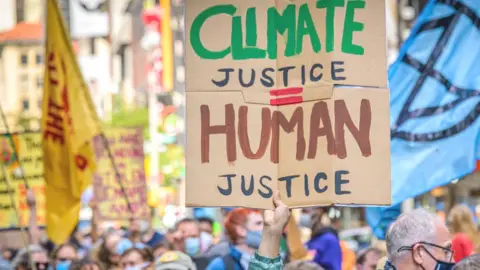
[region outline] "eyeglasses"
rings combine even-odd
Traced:
[[[448,248],[438,245],[432,243],[426,242],[420,241],[422,242],[418,242],[410,246],[405,246],[401,247],[396,251],[399,252],[404,251],[409,250],[407,251],[412,251],[415,245],[419,244],[422,245],[429,246],[441,249],[444,253],[446,259],[447,257],[449,262],[450,261],[452,260],[454,251],[452,249]],[[427,250],[426,250],[429,254],[430,256],[435,257]]]

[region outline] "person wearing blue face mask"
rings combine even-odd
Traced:
[[[78,259],[78,254],[76,248],[71,244],[67,243],[65,244],[59,245],[52,253],[52,257],[54,264],[55,269],[58,270],[67,270],[72,262]]]
[[[390,226],[386,236],[388,259],[385,269],[406,270],[451,270],[454,266],[451,236],[445,224],[435,215],[423,209],[418,209],[403,214],[394,222]]]
[[[263,218],[259,211],[243,208],[237,208],[229,212],[225,220],[225,228],[231,243],[230,254],[215,259],[208,265],[207,270],[221,270],[225,269],[240,270],[244,270],[248,269],[249,262],[260,245],[262,237],[263,224]]]
[[[190,218],[186,218],[181,220],[175,225],[175,230],[172,235],[173,240],[172,244],[173,250],[180,251],[190,256],[198,269],[204,269],[208,264],[209,258],[201,256],[202,246],[200,236],[200,230],[197,221]]]

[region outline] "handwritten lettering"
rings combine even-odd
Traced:
[[[307,197],[326,192],[329,188],[333,188],[336,195],[342,195],[351,194],[351,191],[347,188],[350,181],[344,178],[344,176],[348,175],[350,171],[344,170],[338,170],[334,172],[333,179],[329,179],[327,173],[323,172],[318,172],[312,178],[312,175],[304,174],[303,177],[300,175],[290,175],[278,177],[278,187],[281,191],[285,191],[287,198],[294,197],[303,196]],[[220,194],[224,196],[230,196],[237,188],[245,196],[251,196],[256,193],[266,199],[271,198],[273,194],[272,187],[277,184],[272,182],[272,177],[265,175],[247,175],[225,174],[218,177],[221,179],[225,179],[227,184],[223,186],[218,185],[217,188]],[[303,185],[303,194],[293,194],[293,187],[294,186]],[[303,178],[303,183],[297,183],[299,178]],[[314,193],[310,192],[310,190],[316,191]]]
[[[345,8],[343,27],[336,27],[343,30],[341,42],[341,51],[346,54],[364,55],[364,47],[353,43],[353,34],[364,30],[364,24],[355,20],[355,14],[356,10],[365,8],[366,1],[324,0],[319,0],[314,8],[305,3],[298,6],[294,4],[287,5],[284,10],[279,10],[275,7],[268,8],[266,19],[267,30],[265,39],[268,41],[265,48],[258,47],[258,14],[256,6],[247,8],[245,14],[239,13],[237,7],[231,4],[216,5],[205,9],[194,18],[191,26],[189,40],[194,51],[200,58],[213,60],[222,59],[231,54],[232,60],[263,59],[277,59],[277,53],[278,43],[285,43],[285,48],[282,53],[286,58],[302,54],[305,41],[309,41],[313,52],[318,53],[322,51],[321,39],[319,35],[318,27],[325,25],[325,34],[324,40],[326,44],[325,52],[329,53],[335,51],[334,43],[335,35],[335,17],[337,8]],[[230,16],[232,32],[223,34],[231,36],[230,45],[222,50],[215,51],[206,47],[201,37],[202,28],[208,20],[217,16]],[[326,10],[325,23],[315,25],[313,18],[318,17],[321,10]],[[285,37],[283,41],[278,41],[278,36]],[[243,14],[245,18],[241,19]]]
[[[274,86],[275,71],[282,74],[276,78],[277,84],[286,87],[290,86],[290,78],[301,78],[301,85],[318,82],[324,77],[323,64],[319,63],[315,63],[310,66],[304,65],[296,67],[297,66],[286,66],[275,69],[270,67],[265,68],[261,71],[257,71],[253,69],[247,70],[240,68],[237,70],[233,68],[222,68],[218,69],[219,75],[210,80],[216,86],[222,88],[227,86],[236,80],[242,88],[258,87],[258,82],[264,87],[268,88]],[[347,78],[343,75],[345,71],[343,61],[330,61],[330,72],[329,77],[332,81],[337,82],[345,81]]]
[[[108,131],[106,135],[109,143],[110,149],[115,159],[116,165],[120,176],[119,180],[113,168],[102,137],[98,136],[94,138],[93,144],[96,156],[97,166],[97,171],[93,178],[94,196],[99,203],[98,210],[98,216],[100,220],[120,220],[130,218],[132,214],[126,203],[124,198],[127,197],[132,208],[134,216],[140,218],[145,218],[149,215],[147,201],[147,188],[145,180],[144,165],[143,140],[141,130],[137,129],[114,129]],[[119,181],[122,183],[124,189],[120,186]]]
[[[244,157],[248,159],[259,159],[264,156],[270,141],[270,158],[272,163],[279,164],[279,144],[281,132],[290,133],[296,130],[296,147],[295,156],[296,160],[315,159],[319,150],[318,143],[319,138],[324,137],[327,143],[327,155],[335,155],[341,159],[345,159],[348,155],[346,147],[345,134],[345,126],[349,130],[364,157],[368,157],[372,154],[370,141],[371,119],[372,121],[371,105],[369,100],[363,99],[360,103],[358,127],[354,122],[344,100],[335,100],[334,105],[334,114],[330,113],[326,102],[322,101],[316,102],[311,109],[310,117],[305,116],[304,108],[299,106],[294,111],[290,117],[279,111],[271,112],[269,108],[262,108],[261,119],[260,143],[257,152],[252,152],[248,129],[248,106],[242,106],[238,108],[238,141]],[[233,104],[226,104],[224,112],[225,122],[218,125],[213,125],[210,120],[210,110],[208,105],[200,106],[201,126],[201,163],[210,163],[210,141],[213,136],[225,136],[227,162],[235,162],[237,158],[236,147],[237,141],[235,119],[235,110]],[[304,132],[304,120],[309,121],[310,131],[306,139]],[[331,114],[335,116],[333,127]],[[251,136],[259,136],[255,134]]]

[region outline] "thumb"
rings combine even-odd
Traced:
[[[274,195],[273,198],[273,202],[275,207],[277,207],[283,204],[283,203],[280,198],[280,192],[281,191],[277,190]]]

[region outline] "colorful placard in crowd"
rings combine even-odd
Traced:
[[[106,131],[106,136],[108,140],[111,152],[121,176],[121,181],[130,204],[134,213],[133,217],[141,219],[149,218],[149,208],[147,202],[147,187],[145,179],[144,164],[143,139],[143,132],[142,128],[114,128]],[[96,214],[100,221],[105,221],[124,220],[132,217],[132,213],[127,205],[124,194],[116,176],[112,163],[102,137],[99,136],[94,139],[94,145],[96,156],[97,166],[95,175],[93,180],[94,198],[97,208]]]
[[[187,170],[186,205],[191,206],[239,206],[259,208],[272,208],[271,198],[276,190],[280,191],[282,199],[291,207],[337,204],[389,205],[390,201],[390,157],[389,95],[387,76],[385,9],[385,1],[338,1],[316,0],[284,1],[230,0],[186,0],[186,77],[187,119]],[[381,191],[372,195],[371,190]]]
[[[45,225],[45,189],[43,174],[43,151],[41,145],[41,133],[25,133],[9,135],[0,134],[0,166],[5,166],[0,171],[0,229],[13,228],[28,225],[29,215],[29,210],[26,201],[27,191],[24,182],[24,177],[30,187],[35,193],[37,202],[36,206],[37,210],[37,224],[41,226]],[[11,190],[16,206],[19,211],[19,220],[11,203],[11,198],[9,194],[9,185]],[[14,144],[18,153],[18,158],[15,152],[13,146]],[[22,167],[20,170],[20,163]]]

